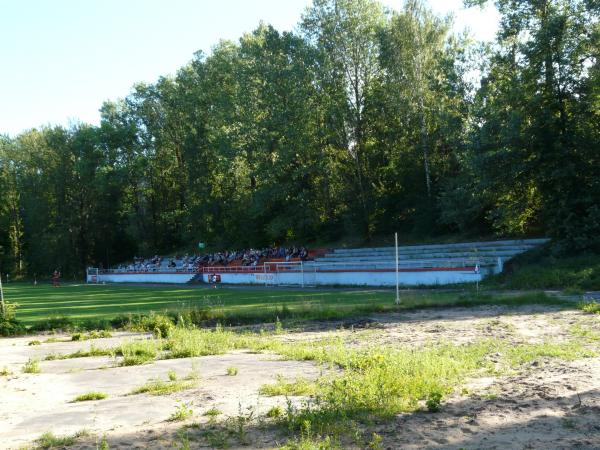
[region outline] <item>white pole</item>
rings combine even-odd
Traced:
[[[398,246],[398,235],[396,231],[395,236],[395,248],[396,270],[396,299],[395,303],[398,305],[401,303],[399,293],[399,267]]]

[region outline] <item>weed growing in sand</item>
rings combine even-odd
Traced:
[[[102,439],[98,445],[98,449],[101,450],[109,450],[110,448],[105,434]]]
[[[279,319],[277,316],[274,328],[274,333],[276,334],[280,334],[284,332],[284,329],[282,323]]]
[[[37,340],[33,340],[28,342],[28,346],[36,346],[41,345],[41,341]]]
[[[213,417],[215,417],[222,414],[222,411],[214,407],[212,407],[203,413],[204,416]]]
[[[86,351],[81,349],[69,354],[50,354],[45,357],[45,360],[60,360],[87,357],[107,356],[111,356],[115,353],[112,349],[106,349],[97,347],[91,344],[89,350]]]
[[[82,394],[76,397],[72,400],[72,402],[76,402],[89,401],[106,399],[109,396],[105,393],[101,392],[90,392],[88,393]]]
[[[582,338],[589,342],[594,342],[600,340],[600,333],[587,327],[584,327],[580,325],[575,325],[568,331],[574,336],[578,338]]]
[[[242,409],[241,402],[238,405],[238,415],[234,417],[230,417],[226,422],[226,427],[230,430],[231,434],[235,435],[238,440],[243,444],[248,444],[247,427],[252,422],[254,415],[254,408],[250,406],[246,408],[246,412]]]
[[[35,441],[39,449],[51,449],[60,448],[73,445],[78,439],[84,437],[89,436],[89,432],[86,430],[82,430],[70,436],[56,436],[51,432],[47,432],[43,434]]]
[[[274,406],[268,410],[266,414],[266,417],[276,419],[282,417],[284,413],[283,409],[279,406]]]
[[[174,358],[184,358],[210,355],[223,354],[228,351],[240,348],[251,348],[257,341],[257,337],[253,335],[245,335],[223,330],[222,327],[217,327],[214,331],[205,329],[194,329],[174,328],[171,332],[164,348],[171,351],[169,357]]]
[[[169,417],[168,421],[174,422],[175,421],[182,421],[187,419],[193,415],[193,411],[191,408],[191,403],[186,403],[180,402],[176,408],[175,412]]]
[[[208,444],[211,448],[220,449],[224,449],[229,448],[228,436],[226,432],[220,429],[214,430],[209,430],[203,433],[203,437],[205,438]]]
[[[125,340],[115,351],[115,355],[121,355],[123,358],[120,363],[121,366],[127,366],[144,364],[151,361],[155,360],[162,350],[162,340],[158,339],[147,339],[145,340]]]
[[[307,419],[301,425],[300,432],[300,436],[287,442],[285,446],[281,447],[281,450],[310,450],[314,449],[325,450],[341,450],[342,448],[341,444],[337,438],[330,436],[323,436],[313,433],[311,421]]]
[[[41,372],[41,369],[39,365],[39,360],[30,358],[25,364],[22,369],[22,372],[25,373],[35,374]]]
[[[63,342],[67,342],[68,340],[69,339],[64,339],[55,337],[51,337],[43,341],[43,343],[52,343]]]
[[[514,366],[530,362],[542,357],[557,358],[564,360],[572,360],[589,357],[594,357],[597,353],[584,347],[580,342],[572,341],[557,343],[545,342],[541,344],[524,344],[517,346],[511,346],[506,348],[506,356],[509,363]]]
[[[238,368],[234,367],[228,367],[226,371],[228,376],[236,376],[238,373]]]
[[[7,366],[2,368],[4,369],[0,370],[0,376],[8,376],[12,375],[12,372],[8,370]]]
[[[173,370],[169,370],[167,374],[169,381],[173,382],[177,380],[177,375],[175,371]]]
[[[102,330],[98,331],[94,330],[87,333],[74,333],[71,337],[71,341],[81,341],[93,339],[108,338],[112,337],[112,334],[106,330]]]
[[[197,383],[194,381],[173,381],[151,380],[143,385],[131,391],[128,395],[134,395],[146,393],[156,396],[163,395],[168,395],[177,392],[195,387]]]
[[[262,385],[259,390],[259,394],[267,396],[307,396],[314,395],[316,390],[316,385],[315,383],[303,378],[298,378],[294,380],[286,381],[283,376],[279,375],[278,374],[276,383]]]
[[[426,407],[429,412],[436,412],[440,411],[441,407],[441,403],[443,396],[444,395],[440,392],[434,392],[436,391],[429,393],[428,397],[426,401]]]

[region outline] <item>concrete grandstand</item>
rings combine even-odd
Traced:
[[[235,261],[226,265],[203,265],[195,266],[182,259],[161,258],[159,263],[141,270],[130,265],[120,269],[106,270],[88,269],[88,282],[146,282],[185,283],[196,281],[207,283],[281,285],[313,286],[320,285],[367,286],[394,286],[396,281],[395,247],[375,247],[371,248],[346,248],[326,250],[310,250],[308,261],[297,258],[264,258],[259,264],[244,266]],[[407,246],[399,246],[399,283],[406,286],[464,283],[481,281],[487,275],[501,272],[506,261],[519,254],[545,243],[548,239],[527,239],[480,242]],[[170,267],[169,261],[175,262],[175,267]]]

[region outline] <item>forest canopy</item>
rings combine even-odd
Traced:
[[[223,249],[289,242],[330,242],[349,235],[366,240],[396,231],[427,238],[454,233],[461,236],[550,236],[557,253],[600,251],[600,0],[495,0],[502,22],[495,42],[487,46],[452,32],[451,18],[436,16],[422,0],[406,0],[401,11],[389,11],[375,0],[315,0],[302,17],[296,32],[281,32],[264,23],[235,42],[220,41],[208,56],[200,52],[173,76],[162,77],[152,84],[137,83],[127,97],[101,104],[101,124],[33,128],[13,138],[0,137],[0,270],[20,275],[46,274],[58,266],[67,274],[82,274],[86,266],[115,264],[137,255],[163,254],[186,248],[201,240]],[[478,8],[485,0],[466,0],[468,6]]]

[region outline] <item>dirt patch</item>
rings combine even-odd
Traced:
[[[260,385],[275,381],[276,376],[317,378],[322,370],[310,362],[283,361],[277,355],[239,351],[224,355],[158,361],[141,366],[117,367],[111,357],[101,357],[43,361],[48,354],[73,352],[80,349],[116,346],[122,339],[145,339],[149,335],[117,333],[113,338],[81,342],[63,342],[28,346],[33,337],[0,340],[0,370],[5,367],[14,374],[0,377],[0,448],[17,448],[29,444],[46,430],[64,436],[85,429],[95,433],[95,437],[82,440],[72,448],[96,448],[99,437],[106,435],[110,448],[178,448],[185,439],[192,448],[206,448],[209,417],[203,415],[212,407],[222,412],[218,419],[253,416],[246,425],[244,441],[230,440],[231,448],[273,448],[285,441],[285,434],[267,427],[259,420],[274,404],[286,408],[286,398],[259,396]],[[377,432],[382,438],[383,448],[505,449],[510,448],[600,448],[600,359],[592,358],[573,361],[540,358],[520,368],[518,372],[505,376],[484,376],[468,380],[446,399],[440,412],[400,414],[392,421],[365,429],[366,434]],[[304,329],[273,336],[289,343],[339,337],[352,346],[379,345],[417,347],[432,343],[469,343],[484,339],[496,339],[515,344],[565,341],[573,338],[574,326],[600,332],[600,317],[554,307],[537,305],[518,307],[494,307],[434,309],[393,314],[377,314],[352,322],[306,324]],[[167,380],[170,370],[181,380],[194,372],[200,376],[196,387],[165,396],[127,395],[135,388],[152,379]],[[185,430],[167,419],[181,404],[188,404],[194,415],[182,424],[196,425]],[[108,399],[81,403],[70,403],[76,395],[98,390],[108,394]],[[31,357],[41,359],[39,374],[21,374],[22,365]],[[227,367],[238,368],[237,376],[227,376]],[[344,441],[344,448],[360,448],[358,444]]]
[[[158,361],[143,366],[113,367],[115,362],[109,357],[91,357],[40,362],[41,374],[21,374],[22,364],[30,357],[40,357],[53,352],[71,352],[89,347],[89,341],[49,344],[32,347],[26,344],[31,340],[19,338],[0,340],[0,368],[5,366],[14,374],[0,378],[0,448],[18,448],[29,443],[48,430],[58,435],[71,435],[83,429],[110,435],[112,440],[119,436],[111,447],[132,448],[142,436],[144,441],[179,427],[166,421],[179,405],[187,402],[192,409],[196,420],[203,421],[202,413],[211,408],[217,408],[226,416],[233,416],[250,407],[258,414],[264,414],[273,404],[282,403],[280,398],[258,397],[258,390],[261,385],[275,381],[278,374],[293,377],[316,378],[321,371],[309,362],[281,361],[276,355],[251,353],[240,351],[223,355]],[[174,371],[180,380],[195,372],[199,377],[197,387],[165,396],[127,395],[134,389],[153,379],[168,380],[168,371]],[[100,391],[109,395],[105,400],[71,403],[76,396],[91,391]],[[117,344],[118,338],[94,341],[96,346]],[[227,367],[237,367],[237,376],[227,376]]]

